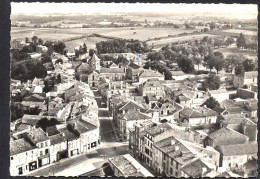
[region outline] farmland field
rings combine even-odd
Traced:
[[[201,34],[197,34],[199,35],[190,35],[186,36],[174,37],[165,38],[157,40],[152,40],[147,42],[148,46],[152,46],[150,45],[154,44],[154,46],[161,46],[163,45],[172,43],[177,42],[185,41],[190,40],[201,39],[205,36],[212,37],[217,35]]]
[[[85,43],[87,44],[85,45],[89,48],[88,49],[92,48],[90,49],[95,49],[96,47],[96,43],[102,41],[106,41],[107,39],[100,37],[86,37],[88,38],[83,38],[76,40],[69,41],[65,42],[66,48],[69,50],[73,50],[76,46],[80,46],[81,44],[81,46]]]
[[[213,51],[218,51],[222,52],[225,57],[230,54],[235,54],[239,55],[239,54],[243,55],[248,58],[251,59],[256,60],[257,58],[257,52],[250,51],[246,50],[242,50],[235,47],[230,47],[226,48],[221,48]]]
[[[130,27],[112,28],[72,28],[68,29],[48,28],[31,28],[23,27],[25,28],[17,27],[12,27],[11,30],[11,39],[23,38],[27,37],[31,38],[34,35],[38,36],[38,38],[41,38],[45,40],[63,40],[74,37],[85,35],[89,35],[93,33],[97,33],[102,35],[123,38],[128,39],[147,40],[150,38],[163,37],[170,35],[174,35],[184,33],[184,32],[188,33],[194,31],[192,30],[187,30],[180,28],[181,29],[167,28],[143,28],[137,27],[133,29],[132,31]],[[31,33],[34,32],[34,34]],[[133,33],[136,32],[135,34]]]
[[[228,30],[223,30],[223,32],[229,33],[233,33],[238,34],[243,33],[245,35],[256,36],[257,35],[257,31],[246,30],[238,29],[230,29]]]

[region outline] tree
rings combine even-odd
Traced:
[[[159,72],[164,74],[166,80],[172,80],[172,75],[171,73],[165,65],[159,62],[155,61],[148,61],[148,63],[147,61],[143,67],[145,69],[152,68],[150,69],[155,70],[159,71]]]
[[[47,54],[44,54],[41,59],[41,60],[43,64],[46,63],[52,62],[52,61],[51,57]]]
[[[207,108],[214,109],[215,107],[219,107],[220,105],[217,100],[213,97],[211,97],[207,99],[202,105],[203,107],[205,104]]]
[[[96,50],[92,49],[90,49],[89,52],[89,56],[92,57],[94,53],[97,54]]]
[[[179,67],[180,68],[181,68],[184,73],[193,73],[195,71],[193,61],[187,57],[183,56],[182,58],[177,61],[177,63]]]
[[[118,58],[114,59],[114,61],[112,61],[118,65],[119,64],[128,64],[129,62],[126,58],[121,55],[119,55]]]
[[[38,126],[36,127],[41,127],[45,132],[46,130],[46,128],[52,126],[54,126],[60,123],[59,122],[57,119],[53,118],[50,119],[50,120],[46,118],[43,118],[39,120],[36,125]]]
[[[209,69],[210,69],[210,72],[211,74],[211,70],[214,68],[215,64],[215,60],[216,58],[214,54],[211,54],[209,55],[204,58],[204,66]]]
[[[241,32],[240,35],[238,39],[237,40],[237,47],[240,48],[242,47],[243,48],[247,47],[246,46],[246,41],[244,36]]]
[[[244,66],[242,64],[238,64],[235,68],[235,74],[238,75],[243,74],[245,71]]]
[[[239,59],[240,60],[239,56],[235,54],[230,54],[226,57],[224,65],[226,72],[230,72],[232,75],[232,73],[234,70],[234,68],[240,63]]]
[[[87,47],[85,43],[83,45],[83,49],[82,49],[84,54],[87,53]]]
[[[160,52],[151,52],[153,53],[149,53],[147,56],[147,60],[156,61],[164,61],[165,59],[164,55]]]
[[[222,70],[222,69],[224,66],[224,55],[220,52],[216,51],[218,52],[214,52],[215,59],[214,63],[214,67],[216,70],[218,74],[218,71]]]
[[[44,44],[42,39],[40,38],[38,41],[39,46],[40,45],[43,45]]]
[[[25,43],[30,43],[29,38],[27,36],[25,39]]]
[[[253,71],[255,69],[255,65],[253,61],[254,60],[249,59],[245,59],[247,60],[244,60],[242,64],[243,64],[244,68],[244,69],[246,72],[249,71]]]
[[[202,82],[202,86],[203,90],[207,91],[206,90],[208,89],[211,90],[215,90],[219,89],[220,85],[220,80],[219,76],[218,76],[214,74],[210,74],[206,79],[206,80]]]
[[[32,39],[32,41],[35,45],[38,41],[38,37],[37,36],[33,36]]]
[[[65,43],[61,41],[58,41],[58,42],[54,44],[53,48],[56,53],[64,54],[64,51],[66,47]]]
[[[63,60],[61,59],[59,59],[55,61],[55,65],[56,64],[60,63],[63,64]]]
[[[227,46],[228,46],[234,43],[235,42],[234,38],[231,37],[227,38],[227,40],[225,42]]]

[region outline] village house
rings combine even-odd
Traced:
[[[165,79],[165,78],[164,74],[162,74],[156,71],[154,71],[150,69],[146,69],[145,71],[138,76],[138,81],[141,85],[142,84],[150,79],[158,79],[160,81],[164,81]]]
[[[257,124],[250,120],[250,119],[240,116],[230,115],[232,116],[223,116],[223,120],[220,120],[220,127],[226,127],[234,130],[243,134],[248,137],[249,137],[249,141],[255,141],[257,138]]]
[[[138,82],[138,79],[139,75],[145,71],[146,70],[141,67],[133,63],[130,63],[128,66],[127,71],[126,69],[126,74],[127,78],[133,81],[134,82]]]
[[[248,89],[239,88],[237,89],[237,93],[236,93],[238,98],[247,99],[258,99],[258,93],[254,91],[252,91]]]
[[[38,155],[37,164],[38,168],[39,168],[46,165],[50,164],[50,140],[46,133],[41,129],[43,128],[37,128],[29,132],[25,135],[29,142],[33,143],[38,149]]]
[[[187,123],[191,126],[210,124],[214,124],[218,121],[217,120],[218,113],[204,106],[205,107],[199,107],[195,109],[185,107],[181,112],[180,110],[179,117],[178,121],[183,123]]]
[[[124,154],[126,155],[121,155],[113,157],[108,159],[110,165],[114,173],[114,176],[119,177],[153,177],[153,175],[137,161],[129,154]]]
[[[88,75],[88,81],[87,81],[90,87],[98,87],[98,83],[100,74],[98,72],[94,71]]]
[[[130,109],[125,114],[121,115],[118,116],[119,124],[118,128],[120,132],[121,135],[120,135],[123,140],[129,140],[129,130],[133,129],[136,122],[137,121],[142,121],[151,120],[151,117],[144,113],[140,112],[140,110]]]
[[[211,97],[215,98],[219,103],[225,100],[228,100],[230,95],[228,91],[225,89],[220,89],[216,90],[208,90],[207,93],[208,96]]]
[[[249,139],[250,138],[232,129],[225,127],[224,127],[211,133],[208,136],[205,140],[204,142],[205,146],[210,146],[215,147],[221,145],[223,146],[224,145],[241,144],[248,143]]]
[[[220,152],[220,166],[223,167],[230,169],[239,169],[242,165],[251,160],[256,159],[256,161],[258,157],[257,156],[258,148],[257,143],[248,143],[244,144],[235,144],[225,145],[221,145],[215,148]]]
[[[47,133],[50,139],[50,163],[58,162],[59,160],[67,157],[67,140],[64,133],[59,133],[57,129],[53,128],[50,128]]]
[[[38,162],[38,150],[36,146],[30,143],[27,139],[23,138],[16,140],[10,140],[10,169],[9,167],[10,173],[13,177],[14,176],[26,174],[32,171],[37,169],[39,167]]]
[[[100,78],[109,79],[107,80],[114,81],[122,81],[126,79],[125,72],[125,68],[105,68],[101,67],[100,72]]]
[[[165,95],[164,91],[164,87],[157,78],[153,79],[154,78],[147,80],[139,86],[139,92],[141,96],[147,96],[147,94],[153,94],[159,98],[160,97],[164,97]]]
[[[244,85],[250,86],[255,85],[257,85],[258,73],[257,71],[248,71],[250,72],[245,72],[241,74],[237,75],[234,76],[233,85],[236,87],[240,88],[244,87]]]

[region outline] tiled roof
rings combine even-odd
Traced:
[[[63,137],[63,134],[55,134],[57,135],[50,136],[50,139],[51,145],[54,145],[59,143],[67,141],[66,140],[65,134]]]
[[[250,120],[246,118],[242,117],[235,117],[231,115],[231,116],[229,115],[224,116],[222,117],[224,118],[221,122],[225,124],[243,124],[252,125],[256,126],[256,124]]]
[[[123,110],[138,109],[143,109],[143,107],[142,107],[138,104],[133,101],[130,100],[124,103],[125,104],[120,105],[118,109],[122,111]]]
[[[74,121],[70,121],[69,123],[73,130],[79,133],[80,134],[82,134],[93,130],[97,128],[97,127],[90,123],[86,121],[82,120],[72,120]]]
[[[211,109],[204,107],[199,107],[195,109],[192,109],[187,107],[183,109],[180,113],[181,113],[186,116],[190,118],[204,117],[211,116],[216,116],[219,114],[215,111],[214,111]]]
[[[216,149],[219,149],[220,153],[224,154],[223,155],[223,156],[227,156],[242,155],[253,154],[257,154],[258,150],[258,148],[257,143],[246,143],[244,144],[240,144],[228,145],[220,146]]]
[[[139,78],[154,77],[164,77],[164,75],[158,72],[151,70],[145,70],[139,77]]]
[[[229,92],[225,89],[220,89],[216,90],[210,90],[209,92],[211,95],[223,93],[227,93]]]
[[[131,63],[127,66],[133,69],[139,69],[141,67],[139,65],[132,63]]]
[[[179,76],[184,75],[186,74],[182,71],[170,71],[173,77],[174,76]]]
[[[100,61],[100,60],[95,53],[94,53],[90,60],[91,61]]]
[[[153,94],[147,94],[147,97],[149,101],[157,101],[157,99],[155,95]]]
[[[212,139],[213,140],[215,144],[224,145],[236,144],[239,143],[244,142],[248,140],[248,137],[240,133],[226,127],[224,127],[220,129],[209,134],[208,137]]]
[[[182,94],[178,96],[178,97],[180,101],[187,101],[191,100],[191,99],[187,97]]]
[[[89,65],[86,63],[82,63],[80,64],[82,65],[78,66],[77,71],[80,70],[89,70]]]
[[[64,133],[65,136],[68,141],[70,141],[74,140],[79,139],[79,135],[72,131],[68,128],[62,128],[58,130],[62,133]]]
[[[16,129],[14,133],[17,132],[23,131],[29,129],[30,129],[31,125],[20,123],[21,124],[17,124],[15,127]]]
[[[44,116],[34,115],[30,115],[24,114],[24,116],[22,118],[22,123],[33,125],[35,126],[38,122],[40,120],[43,118],[44,118]]]
[[[28,135],[37,143],[45,141],[49,139],[45,132],[41,129],[43,128],[37,128],[33,130],[29,132],[28,131]]]
[[[157,79],[149,79],[141,85],[143,85],[143,87],[160,87],[161,85],[160,81]]]
[[[128,111],[122,116],[122,118],[128,120],[126,121],[137,120],[151,119],[151,117],[144,113],[141,113],[140,111],[132,109],[131,109]]]
[[[103,73],[125,73],[124,70],[124,68],[101,68],[100,71],[101,75]]]
[[[10,156],[25,152],[36,148],[37,147],[33,145],[26,140],[27,139],[22,138],[21,139],[15,140],[11,140],[10,143]]]
[[[158,125],[148,129],[147,132],[148,133],[153,136],[159,135],[160,134],[173,128],[167,123],[163,123],[163,124]]]
[[[110,66],[111,69],[111,67],[114,68],[112,67],[116,68],[114,67],[119,68],[117,67],[119,66],[114,63],[113,62]]]
[[[182,166],[181,170],[185,173],[190,177],[196,178],[198,177],[202,177],[203,173],[203,168],[207,169],[206,170],[205,173],[207,173],[211,171],[209,167],[203,163],[200,159],[196,158],[194,159],[190,162],[188,163],[183,166]]]
[[[56,126],[50,126],[46,128],[46,133],[49,135],[47,136],[51,136],[59,134],[61,132],[58,131]]]
[[[113,157],[108,160],[125,176],[123,177],[134,176],[145,177],[152,176],[150,177],[154,176],[138,162],[129,154],[124,154],[126,155],[121,155]]]

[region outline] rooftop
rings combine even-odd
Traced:
[[[28,134],[32,139],[33,140],[37,143],[45,141],[49,139],[45,132],[41,129],[43,128],[37,128],[29,132],[28,133]]]
[[[192,160],[188,163],[183,166],[182,166],[181,170],[185,173],[190,177],[196,178],[199,177],[203,177],[204,174],[209,172],[211,171],[210,168],[199,159],[197,158],[196,158]]]
[[[129,154],[124,154],[126,155],[121,155],[113,157],[114,158],[109,158],[109,160],[122,174],[126,177],[130,176],[147,177],[153,177],[153,175],[138,162]]]
[[[180,113],[190,118],[204,117],[211,116],[216,116],[219,114],[215,111],[214,111],[211,109],[204,107],[199,107],[195,109],[190,108],[186,107],[180,112]]]
[[[139,77],[139,78],[154,77],[164,77],[164,75],[158,72],[151,70],[145,70]]]
[[[102,68],[101,66],[100,72],[101,74],[104,73],[125,73],[124,68]]]
[[[131,109],[126,112],[128,113],[125,113],[122,117],[122,118],[128,120],[126,121],[137,120],[151,119],[151,117],[144,113],[141,113],[140,111],[133,109]]]
[[[220,152],[221,153],[225,156],[243,155],[252,154],[257,154],[258,150],[258,148],[257,143],[244,143],[246,144],[241,144],[227,145],[219,146],[218,148]]]
[[[10,143],[10,156],[18,154],[23,152],[27,152],[28,151],[37,148],[34,146],[25,139],[23,138],[16,140],[11,140]]]

